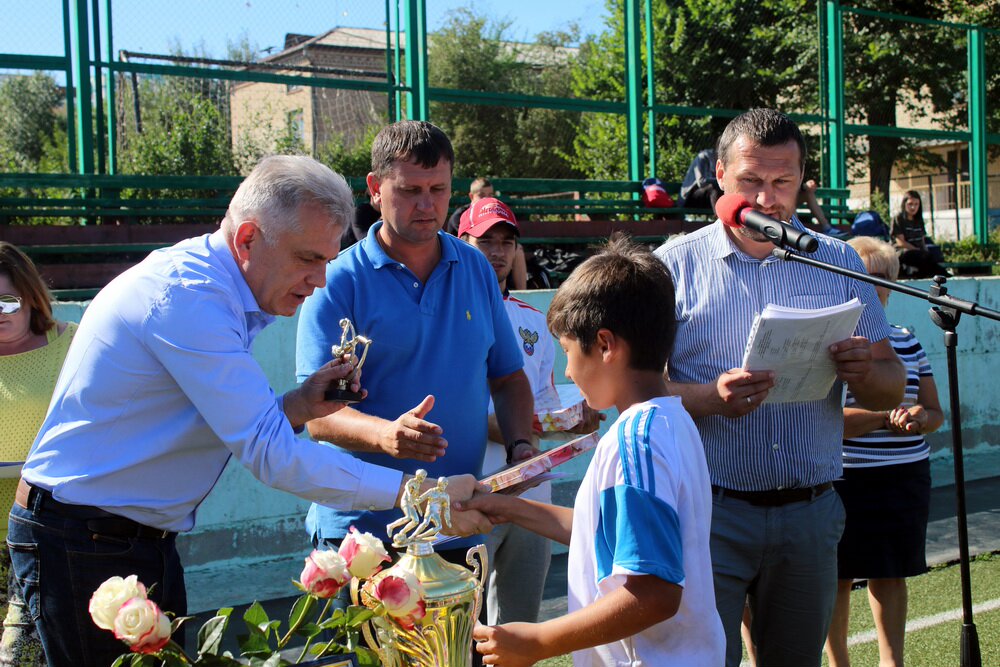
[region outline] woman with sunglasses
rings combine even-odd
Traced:
[[[49,293],[32,261],[12,244],[0,241],[0,425],[0,460],[4,468],[23,461],[34,440],[47,410],[58,375],[77,324],[55,321],[52,316]],[[0,649],[0,665],[45,665],[45,660],[29,614],[12,572],[9,551],[4,547],[0,552],[0,604],[8,606]],[[13,505],[18,476],[4,476],[0,467],[0,501],[6,509]],[[7,523],[2,522],[0,532],[6,541]]]
[[[931,488],[928,444],[923,436],[940,428],[944,418],[928,358],[915,336],[909,330],[893,325],[889,340],[907,371],[904,401],[893,410],[872,412],[858,407],[849,391],[844,409],[843,478],[834,483],[846,509],[845,528],[838,547],[838,591],[826,648],[831,667],[848,667],[847,637],[851,588],[854,579],[867,579],[869,602],[876,626],[881,666],[903,666],[905,626],[907,611],[907,578],[926,572],[925,546]],[[899,275],[899,259],[891,245],[871,237],[854,237],[849,243],[858,253],[870,275],[894,282]],[[887,288],[875,286],[884,308],[891,292]]]

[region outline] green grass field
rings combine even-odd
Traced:
[[[958,665],[960,660],[961,602],[960,574],[958,565],[935,567],[929,573],[909,580],[909,622],[956,610],[958,618],[917,630],[908,630],[905,651],[906,664],[910,667],[936,667]],[[974,605],[1000,599],[1000,554],[980,556],[972,563],[971,576]],[[1000,665],[1000,608],[974,613],[984,667]],[[852,609],[849,637],[874,629],[865,588],[852,592]],[[873,641],[853,645],[850,650],[853,665],[864,667],[878,664],[877,642]],[[570,656],[561,656],[538,663],[540,667],[569,667],[572,663]],[[827,664],[824,656],[823,665]]]

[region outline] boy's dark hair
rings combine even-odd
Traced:
[[[674,288],[672,279],[664,264],[647,249],[634,243],[626,235],[616,234],[594,255],[577,267],[557,291],[548,309],[547,323],[552,335],[575,338],[586,354],[595,340],[599,329],[607,329],[627,341],[631,349],[630,367],[637,370],[663,371],[673,344],[676,329]]]
[[[371,152],[371,169],[376,178],[383,179],[397,161],[412,161],[424,168],[433,168],[444,158],[453,169],[454,165],[454,153],[452,145],[446,134],[436,126],[426,121],[403,120],[386,126],[378,133],[373,142]]]
[[[804,168],[807,152],[804,138],[798,126],[785,114],[773,109],[763,108],[755,108],[743,113],[732,120],[726,127],[718,141],[717,154],[723,165],[728,165],[730,158],[729,151],[739,138],[744,138],[755,145],[767,147],[782,145],[793,139],[797,144],[800,152],[800,165]]]

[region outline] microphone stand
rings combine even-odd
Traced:
[[[982,667],[979,639],[973,616],[967,524],[965,487],[957,361],[957,326],[962,314],[985,317],[1000,322],[1000,312],[982,307],[974,302],[956,298],[948,294],[945,276],[935,276],[933,286],[927,291],[873,277],[869,275],[800,255],[778,246],[771,253],[780,259],[802,263],[928,301],[933,306],[929,312],[931,320],[943,331],[947,360],[950,406],[952,425],[952,442],[956,495],[963,623],[961,632],[960,667]]]

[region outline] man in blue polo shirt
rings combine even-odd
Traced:
[[[523,359],[507,317],[493,268],[478,250],[442,231],[450,197],[454,154],[448,137],[427,121],[400,121],[381,130],[372,146],[372,172],[366,177],[370,193],[383,218],[372,226],[367,236],[328,265],[326,288],[318,290],[304,303],[298,325],[297,375],[302,380],[331,359],[331,346],[339,342],[341,318],[349,318],[358,332],[373,341],[363,371],[368,398],[339,412],[337,419],[319,418],[306,425],[313,438],[336,444],[364,460],[410,472],[424,467],[431,478],[458,471],[480,475],[487,439],[487,413],[491,394],[510,460],[524,459],[537,451],[532,426],[533,405],[531,387],[522,369]],[[399,516],[398,512],[338,512],[313,504],[306,523],[315,543],[338,544],[351,525],[383,537],[386,525]],[[470,543],[458,541],[438,553],[464,561],[464,552]]]

